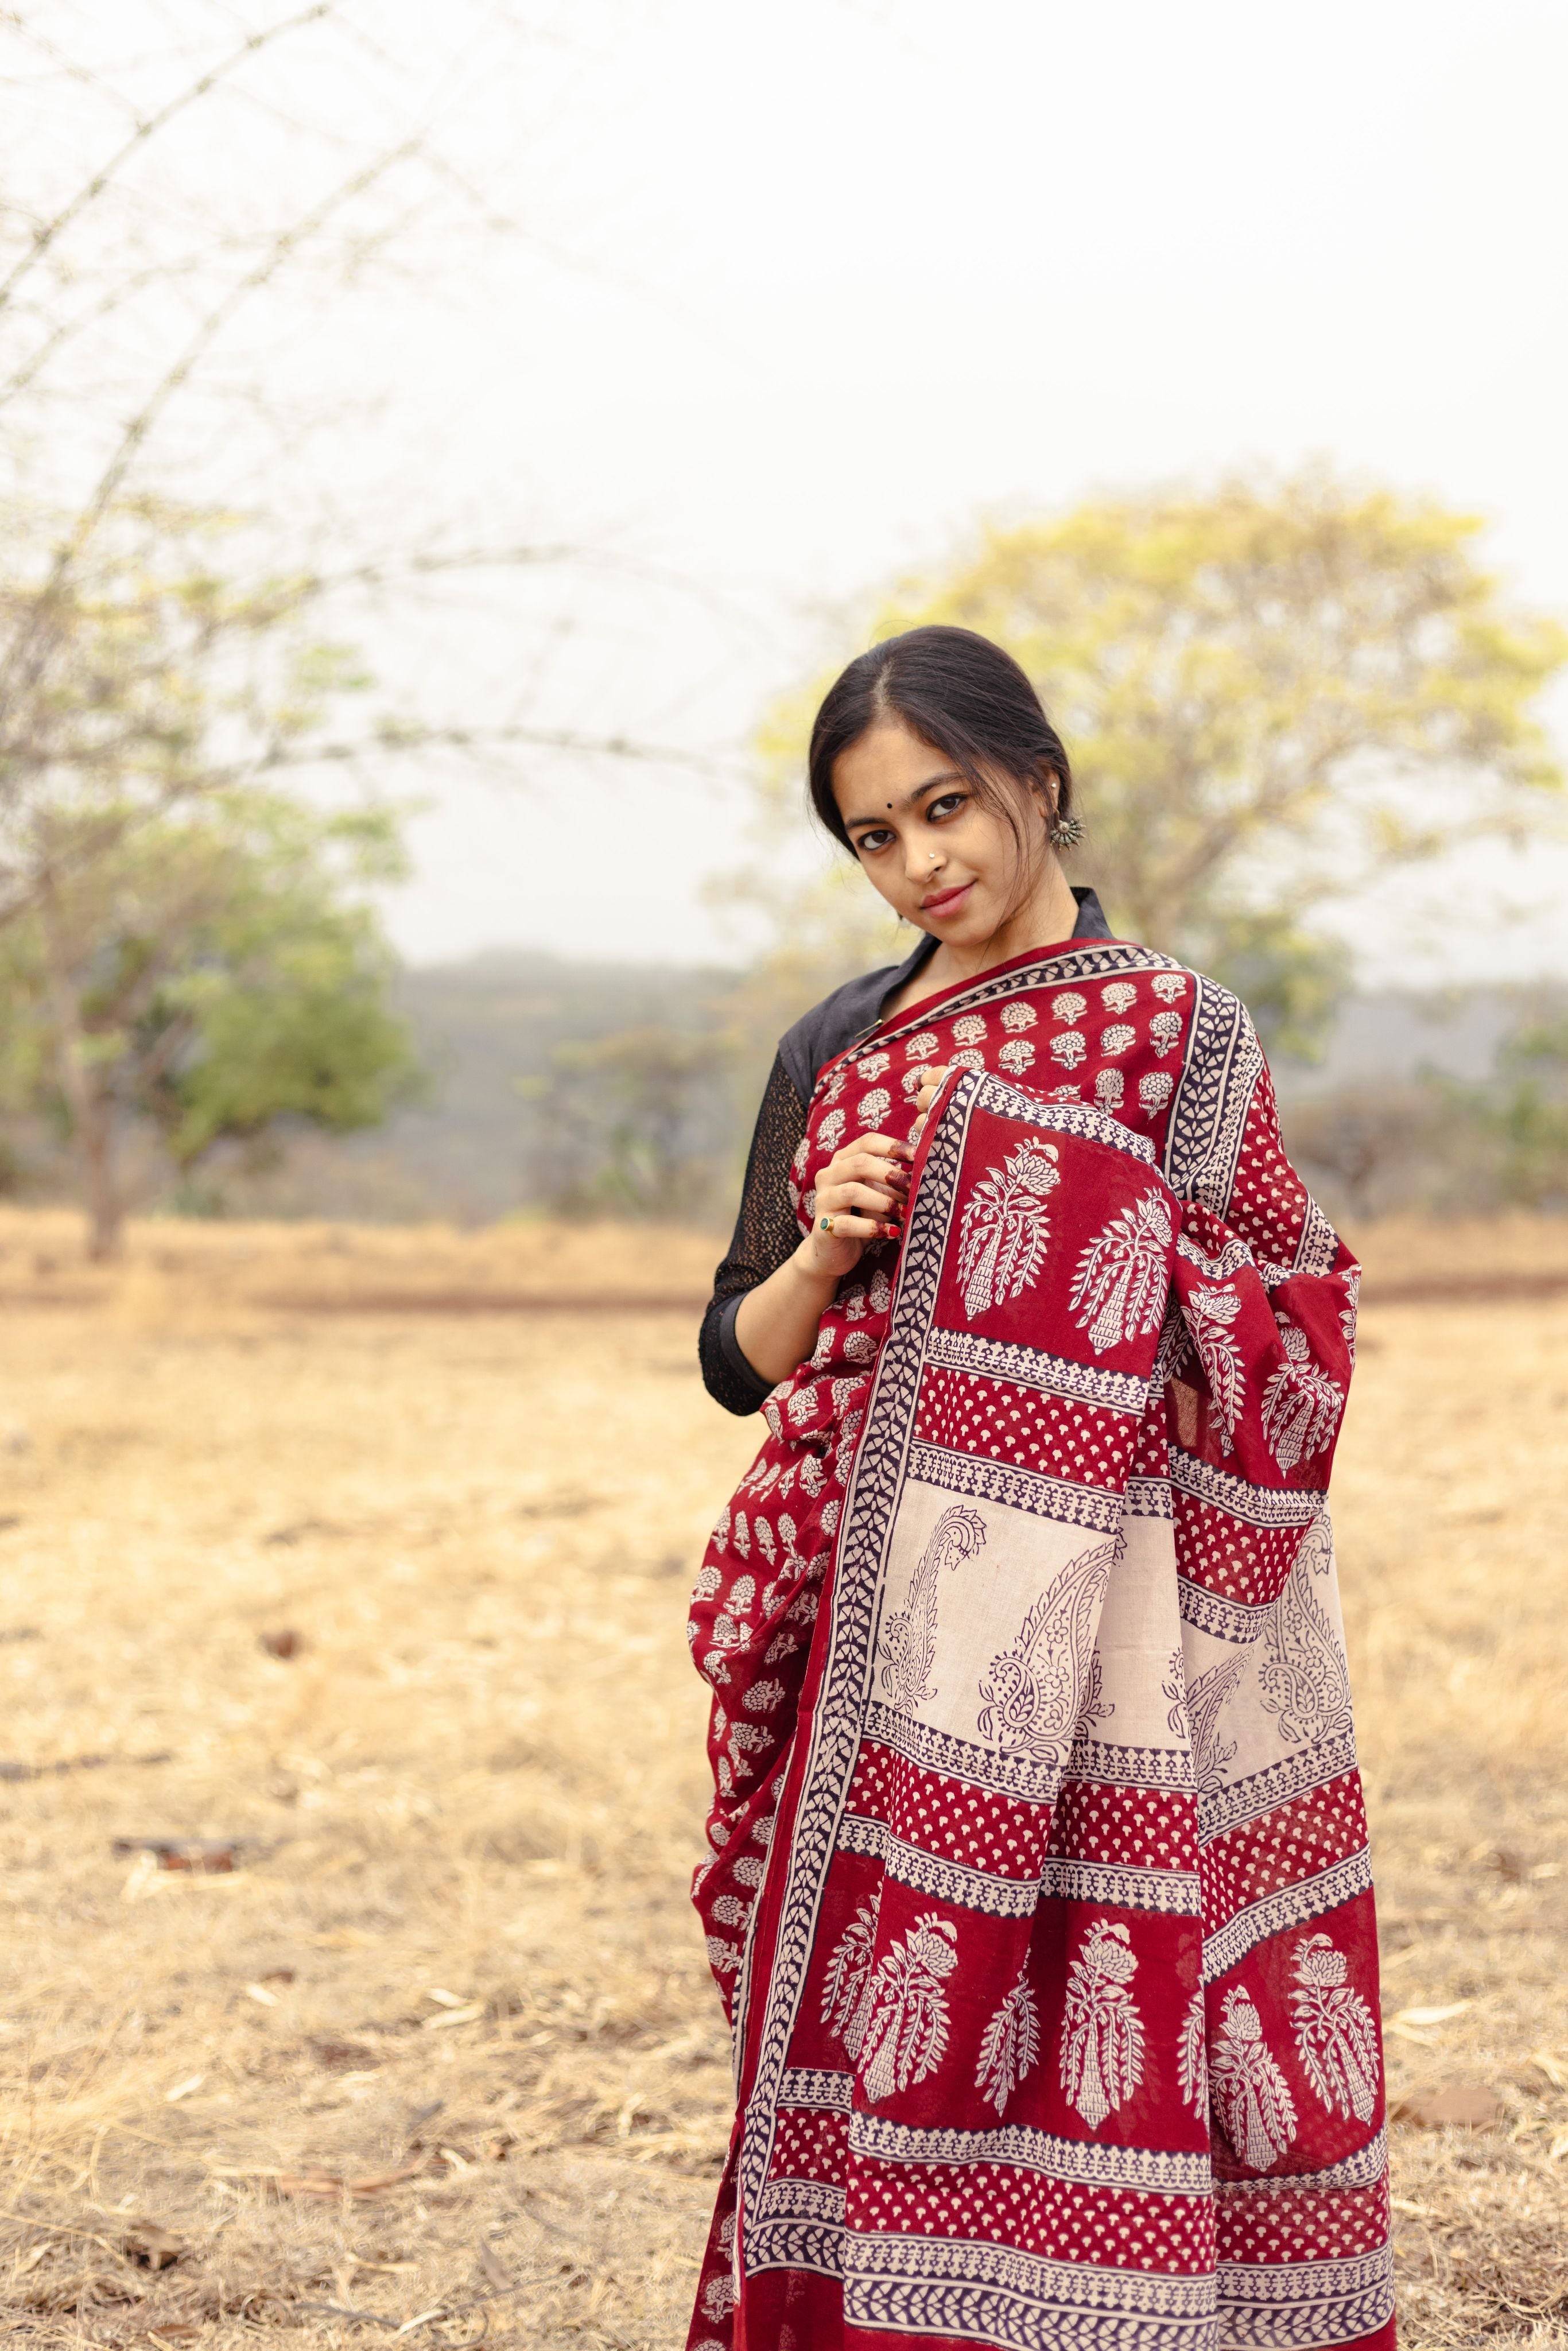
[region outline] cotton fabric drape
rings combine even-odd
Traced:
[[[908,1131],[916,1071],[954,1066],[920,1143],[904,1242],[870,1252],[825,1314],[814,1355],[768,1400],[768,1438],[715,1531],[693,1603],[693,1652],[714,1693],[709,1747],[716,1790],[695,1896],[736,2038],[738,2113],[690,2335],[693,2351],[816,2351],[949,2342],[1015,2351],[1273,2351],[1393,2341],[1375,1926],[1325,1490],[1354,1356],[1357,1270],[1283,1157],[1264,1059],[1241,1006],[1212,983],[1147,950],[1114,943],[1024,956],[887,1022],[821,1073],[796,1170],[804,1228],[816,1176],[848,1134]]]

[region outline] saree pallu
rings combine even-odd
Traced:
[[[852,1131],[908,1132],[912,1072],[956,1063],[919,1143],[903,1244],[869,1252],[826,1313],[813,1358],[768,1400],[768,1439],[716,1530],[693,1602],[693,1648],[715,1695],[709,1744],[716,1792],[695,1894],[735,2034],[738,2113],[689,2337],[694,2351],[816,2351],[945,2342],[1016,2351],[1294,2351],[1394,2342],[1375,1926],[1325,1489],[1353,1360],[1357,1269],[1284,1160],[1261,1050],[1233,997],[1147,950],[1100,944],[1020,958],[883,1025],[821,1075],[796,1172],[808,1226],[813,1177]]]

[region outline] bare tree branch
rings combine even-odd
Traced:
[[[4,716],[9,696],[18,684],[24,692],[36,684],[45,654],[34,659],[42,621],[68,580],[75,562],[120,489],[138,454],[163,411],[187,382],[209,348],[247,300],[270,281],[286,261],[340,210],[417,152],[421,141],[414,137],[361,169],[271,241],[265,258],[241,277],[206,314],[185,346],[123,428],[115,451],[57,553],[42,593],[34,602],[28,624],[0,664],[0,716]]]
[[[231,74],[275,41],[335,13],[340,0],[313,0],[312,5],[251,36],[220,63],[197,78],[152,115],[138,122],[130,139],[79,188],[63,208],[36,232],[31,245],[0,282],[0,310],[6,308],[18,287],[68,230],[101,197],[127,163],[170,123],[202,99]]]

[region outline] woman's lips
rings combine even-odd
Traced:
[[[921,912],[940,918],[958,911],[975,885],[972,882],[927,895],[921,903]]]

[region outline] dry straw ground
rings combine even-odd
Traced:
[[[706,1529],[754,1440],[697,1386],[690,1315],[658,1310],[456,1311],[476,1291],[685,1297],[710,1259],[700,1238],[141,1229],[125,1275],[89,1278],[65,1221],[0,1217],[0,1662],[6,1932],[0,1991],[0,2325],[15,2342],[231,2346],[278,2329],[310,2346],[446,2342],[674,2351],[727,2117],[725,2048],[684,1891],[702,1805],[701,1702],[683,1642],[684,1599]],[[1406,2346],[1568,2345],[1568,1991],[1560,1980],[1568,1843],[1559,1550],[1568,1487],[1568,1300],[1373,1304],[1336,1491],[1384,1911],[1391,2068],[1398,2091],[1490,2085],[1498,2127],[1396,2133]],[[1479,1236],[1371,1235],[1391,1299],[1478,1265]],[[1568,1270],[1564,1235],[1489,1238],[1498,1271]],[[141,1856],[152,1839],[215,1840],[233,1871],[171,1873]],[[262,1637],[294,1632],[295,1655],[269,1655]]]

